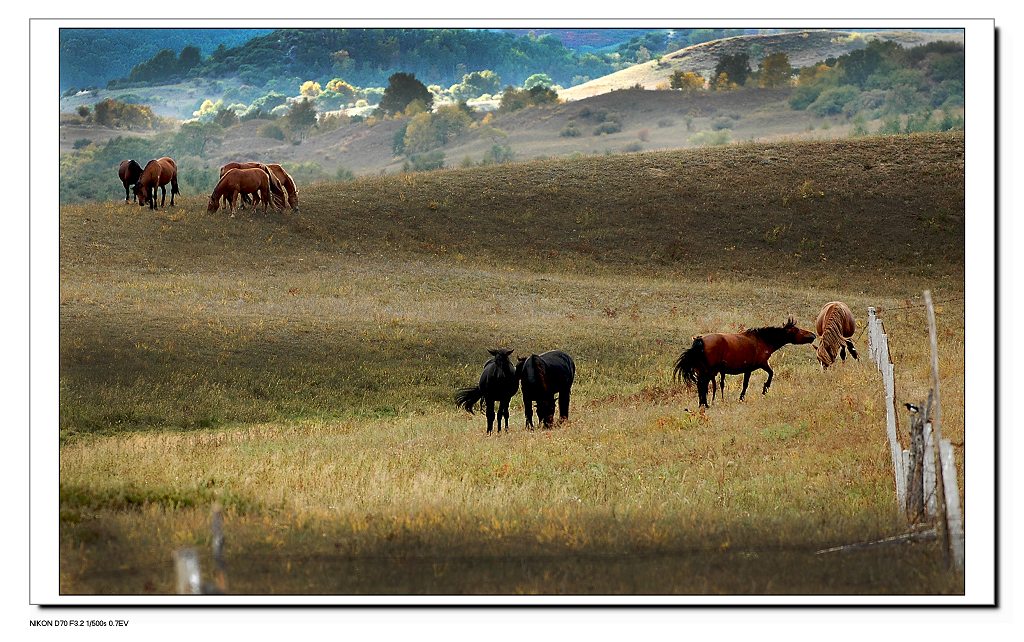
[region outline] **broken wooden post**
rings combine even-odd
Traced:
[[[944,487],[944,494],[946,501],[947,534],[955,567],[961,571],[964,566],[964,530],[960,508],[957,475],[952,446],[949,440],[943,439],[939,444],[940,457],[942,464],[942,476]]]

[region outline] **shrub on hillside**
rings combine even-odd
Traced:
[[[270,138],[281,141],[285,140],[286,135],[281,126],[276,123],[268,123],[258,128],[258,134],[263,137]]]
[[[566,125],[560,132],[560,136],[565,137],[578,137],[582,135],[582,134],[576,123],[574,120],[570,120]]]
[[[93,118],[96,123],[103,126],[115,128],[138,129],[153,129],[159,121],[149,106],[141,105],[131,105],[110,98],[97,102],[93,109]]]
[[[819,116],[826,116],[838,114],[842,112],[848,103],[856,99],[859,93],[855,87],[849,86],[842,86],[824,89],[815,101],[808,106],[808,110]]]
[[[616,120],[608,120],[601,123],[595,128],[593,132],[595,136],[616,133],[622,131],[622,126],[620,122]]]
[[[727,129],[731,129],[733,124],[732,120],[727,117],[721,117],[713,120],[712,123],[712,129],[717,131]]]
[[[728,144],[731,140],[731,135],[730,130],[722,130],[718,131],[702,131],[690,137],[690,143],[699,146],[715,146]]]
[[[445,154],[439,150],[429,152],[410,156],[403,164],[403,172],[410,172],[428,171],[444,168]]]

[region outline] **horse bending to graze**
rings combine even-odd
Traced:
[[[519,382],[516,372],[509,358],[513,350],[487,350],[493,357],[486,362],[478,385],[473,388],[466,388],[458,390],[455,397],[456,404],[473,414],[473,407],[477,401],[486,402],[487,434],[491,434],[495,416],[494,403],[498,402],[497,418],[498,422],[497,432],[501,433],[501,421],[504,416],[506,432],[509,428],[509,402],[519,389]]]
[[[171,206],[174,206],[174,194],[180,194],[177,182],[177,170],[175,161],[168,157],[163,157],[148,162],[135,185],[135,193],[139,201],[140,206],[149,205],[151,209],[157,209],[156,200],[156,191],[158,187],[161,191],[161,200],[160,207],[163,207],[166,201],[166,184],[171,183]]]
[[[744,374],[744,380],[740,400],[744,399],[751,372],[758,369],[766,371],[768,376],[763,389],[763,394],[767,393],[773,377],[773,371],[768,363],[770,356],[785,344],[804,344],[813,343],[815,333],[798,328],[791,316],[783,326],[749,329],[741,333],[716,333],[695,337],[690,348],[683,352],[674,365],[674,379],[697,385],[700,406],[707,407],[707,385],[718,374]]]
[[[228,200],[232,218],[239,194],[258,194],[264,203],[264,213],[267,213],[267,203],[271,200],[269,178],[266,172],[257,168],[251,169],[234,169],[227,171],[215,187],[208,203],[208,212],[214,212],[218,210],[222,199]]]
[[[834,363],[837,354],[845,361],[847,348],[854,359],[858,359],[858,355],[851,338],[855,334],[856,326],[854,317],[849,307],[844,302],[834,301],[825,305],[820,312],[816,320],[816,330],[821,339],[816,349],[817,357],[823,369]]]
[[[130,188],[136,184],[143,172],[143,168],[135,160],[131,159],[122,161],[119,166],[118,175],[125,189],[125,202],[131,201],[130,194]]]
[[[220,168],[220,177],[222,178],[226,173],[232,169],[250,169],[257,168],[262,170],[267,173],[270,183],[270,189],[272,196],[274,207],[282,211],[285,205],[285,193],[281,181],[265,164],[257,162],[230,162]],[[243,195],[242,200],[243,204],[248,204],[249,200],[248,195]],[[259,204],[254,202],[254,206]]]
[[[298,191],[294,181],[290,175],[286,172],[280,164],[268,164],[267,167],[280,181],[283,187],[287,192],[289,205],[294,212],[299,212],[299,207]]]
[[[553,422],[555,407],[555,398],[557,394],[560,420],[568,419],[569,413],[571,388],[575,373],[575,365],[572,357],[562,351],[554,350],[539,355],[533,354],[529,357],[520,358],[517,363],[516,372],[522,387],[526,425],[533,429],[533,402],[537,407],[537,414],[543,426],[548,429]]]

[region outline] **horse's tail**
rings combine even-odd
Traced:
[[[676,361],[673,372],[673,377],[674,381],[683,381],[688,385],[697,383],[697,369],[705,360],[704,342],[702,337],[698,336],[694,338],[693,343],[690,348],[684,351]]]
[[[463,408],[467,411],[473,414],[473,406],[484,396],[479,386],[476,387],[460,389],[456,392],[455,401],[456,405]]]

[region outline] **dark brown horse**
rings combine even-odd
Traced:
[[[292,178],[283,168],[280,164],[268,164],[267,167],[280,181],[285,191],[287,191],[289,205],[294,212],[299,212],[299,204],[298,193],[295,182]]]
[[[768,375],[762,393],[767,394],[774,374],[768,362],[771,355],[784,345],[813,343],[815,333],[798,328],[793,318],[789,318],[783,326],[749,329],[740,333],[709,334],[695,337],[690,348],[683,352],[674,365],[674,379],[697,385],[700,406],[707,407],[707,386],[718,374],[744,374],[744,380],[740,400],[744,399],[751,372],[758,369],[766,371]]]
[[[171,206],[174,206],[174,194],[180,194],[177,182],[177,170],[175,161],[167,156],[162,158],[149,161],[135,184],[135,193],[141,206],[149,205],[151,209],[157,209],[156,200],[156,191],[158,187],[161,191],[161,200],[160,207],[164,207],[166,200],[166,186],[169,182],[171,186]]]
[[[125,189],[125,202],[132,200],[130,197],[130,188],[136,184],[144,169],[135,160],[131,159],[122,161],[119,166],[118,175]]]
[[[557,395],[559,415],[560,420],[566,420],[569,416],[571,388],[575,377],[575,364],[571,356],[559,349],[519,359],[516,368],[516,373],[521,383],[526,423],[527,427],[533,429],[533,404],[536,403],[537,414],[544,428],[550,428],[553,422]]]
[[[210,197],[208,205],[208,212],[217,212],[222,198],[229,203],[232,218],[239,195],[250,194],[258,194],[264,204],[264,213],[267,213],[267,205],[271,199],[269,177],[266,171],[258,168],[232,169],[226,172],[215,187]]]
[[[820,338],[820,342],[816,349],[817,357],[823,369],[829,367],[835,360],[837,354],[845,361],[847,348],[854,359],[858,359],[857,351],[851,339],[856,331],[856,323],[850,308],[843,302],[833,301],[825,305],[820,312],[816,320],[816,330]]]
[[[257,162],[230,162],[220,168],[220,177],[222,178],[226,173],[232,169],[250,169],[257,168],[262,170],[267,173],[270,183],[270,188],[273,200],[273,205],[278,209],[283,209],[285,204],[285,198],[284,189],[279,178],[265,164]],[[247,195],[243,195],[243,203],[248,204],[249,199]]]

